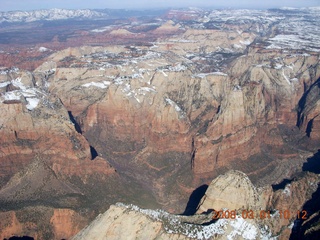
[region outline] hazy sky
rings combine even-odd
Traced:
[[[45,9],[50,8],[84,9],[87,8],[91,9],[104,8],[143,8],[166,7],[202,7],[206,6],[219,8],[223,7],[246,8],[267,8],[287,6],[292,7],[297,7],[320,6],[320,0],[130,0],[65,0],[0,0],[0,11],[23,10]]]

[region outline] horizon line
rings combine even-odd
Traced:
[[[49,8],[38,8],[26,10],[18,9],[13,10],[1,11],[0,12],[20,12],[18,11],[25,12],[29,12],[45,10],[51,10],[55,9],[62,10],[112,10],[125,10],[134,11],[141,10],[139,11],[152,10],[156,10],[187,9],[193,9],[191,8],[205,10],[202,8],[208,8],[211,10],[240,10],[244,9],[253,10],[259,10],[282,9],[287,10],[315,8],[320,8],[320,4],[316,6],[298,7],[285,6],[277,7],[246,7],[214,6],[180,6],[175,7],[171,6],[167,7],[138,7],[116,8],[64,8],[55,7]],[[286,8],[288,9],[283,9]]]

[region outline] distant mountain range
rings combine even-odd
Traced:
[[[46,21],[65,20],[69,19],[82,20],[91,20],[106,19],[124,17],[129,17],[138,16],[142,17],[147,16],[152,16],[164,14],[168,9],[159,9],[137,10],[115,9],[95,9],[97,10],[81,9],[74,10],[66,9],[58,9],[53,9],[42,10],[26,11],[18,11],[0,12],[0,23],[21,23],[25,22]]]
[[[49,9],[47,10],[24,11],[0,12],[0,23],[7,22],[31,22],[44,20],[51,21],[55,20],[74,19],[94,19],[106,17],[106,13],[99,12],[92,10],[78,10],[56,9]]]
[[[69,19],[82,20],[89,20],[106,19],[122,17],[130,17],[137,16],[141,17],[146,16],[154,16],[163,14],[170,9],[153,9],[137,10],[115,9],[97,9],[93,10],[87,9],[76,9],[72,10],[68,9],[59,9],[56,8],[52,9],[41,10],[27,11],[16,11],[0,12],[0,23],[19,23],[28,22],[43,21],[65,20]],[[285,11],[294,12],[300,11],[307,12],[318,12],[320,9],[320,7],[298,8],[294,8],[285,7],[276,10],[281,11]],[[272,12],[277,9],[272,9]]]

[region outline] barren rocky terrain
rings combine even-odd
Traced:
[[[319,197],[320,102],[319,23],[319,8],[285,9],[266,10],[211,10],[191,9],[144,12],[129,12],[126,17],[115,11],[68,12],[58,11],[37,13],[16,13],[19,18],[6,14],[0,15],[0,112],[0,165],[3,170],[0,174],[0,215],[5,221],[0,222],[0,238],[25,235],[40,239],[62,239],[74,236],[100,213],[104,213],[92,225],[101,226],[111,216],[134,226],[127,232],[140,232],[136,237],[150,236],[173,239],[225,237],[238,235],[243,239],[272,238],[286,239],[290,236],[312,236],[319,231],[319,214],[316,202]],[[175,214],[191,215],[224,208],[237,210],[272,211],[272,218],[251,220],[244,223],[240,213],[234,221],[218,221],[207,229],[194,223],[196,230],[190,231]],[[110,221],[104,227],[111,239],[126,239],[127,234],[114,227],[119,223]],[[279,213],[289,209],[291,213],[305,210],[310,214],[302,221],[292,214],[286,219]],[[139,208],[160,209],[167,220],[143,215],[148,211]],[[90,227],[74,239],[89,239]],[[166,221],[179,225],[181,229],[169,228]],[[239,224],[249,227],[241,230]]]

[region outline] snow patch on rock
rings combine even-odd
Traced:
[[[28,103],[26,106],[26,107],[28,110],[32,110],[35,109],[38,105],[40,101],[40,99],[36,98],[26,98],[26,99]]]
[[[183,235],[193,239],[211,239],[216,237],[220,235],[222,236],[226,236],[226,239],[240,239],[251,240],[260,238],[261,239],[272,239],[271,234],[267,226],[263,226],[259,227],[248,220],[244,219],[240,216],[238,216],[234,219],[219,219],[211,224],[205,225],[199,225],[182,222],[180,216],[171,214],[163,210],[159,210],[142,209],[134,205],[130,204],[117,203],[116,206],[128,209],[130,211],[134,211],[143,214],[147,216],[151,219],[155,221],[161,222],[164,229],[166,233],[173,234]]]
[[[84,87],[95,87],[103,89],[107,88],[111,83],[110,81],[105,81],[101,82],[92,82],[81,85]]]
[[[138,212],[148,216],[152,219],[156,221],[160,221],[163,223],[165,231],[168,233],[177,234],[181,234],[191,238],[198,239],[208,239],[216,235],[221,235],[225,233],[224,227],[228,224],[228,220],[224,219],[220,219],[216,222],[212,224],[205,226],[199,225],[195,225],[181,222],[177,216],[168,213],[162,210],[158,210],[142,209],[134,205],[130,204],[131,205],[126,205],[122,203],[118,203],[115,205],[122,207]]]
[[[233,230],[227,237],[228,240],[232,240],[236,238],[237,235],[242,236],[243,239],[252,240],[257,239],[258,231],[258,229],[253,225],[246,221],[242,218],[238,216],[237,216],[235,220],[231,220],[230,223],[230,224],[233,228]]]
[[[40,102],[39,95],[40,94],[45,95],[41,91],[35,88],[27,86],[24,85],[21,78],[17,78],[10,81],[5,81],[7,82],[0,83],[0,87],[5,87],[10,84],[11,84],[17,88],[19,89],[3,93],[2,97],[1,95],[2,102],[5,101],[12,101],[16,100],[17,101],[21,101],[24,97],[26,101],[27,102],[26,107],[28,110],[32,110],[36,108]]]

